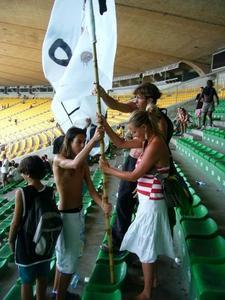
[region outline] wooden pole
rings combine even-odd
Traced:
[[[95,76],[95,80],[97,88],[97,111],[100,116],[101,114],[101,104],[99,92],[99,80],[98,65],[97,56],[96,43],[97,43],[95,31],[95,23],[93,5],[92,0],[90,0],[90,8],[92,28],[93,46],[93,57]],[[112,232],[110,224],[109,216],[105,214],[105,229],[107,233],[108,237],[107,242],[108,240],[109,256],[110,280],[112,284],[113,283],[115,282],[114,273],[114,262],[113,257],[112,236]],[[102,200],[104,203],[108,203],[108,180],[107,176],[103,172],[103,191]],[[104,160],[105,156],[105,147],[103,137],[100,142],[100,148],[101,156]],[[99,128],[103,124],[98,124]]]

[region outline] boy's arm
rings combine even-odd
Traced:
[[[102,132],[98,129],[96,129],[95,133],[91,140],[87,143],[80,153],[78,153],[74,159],[67,159],[61,155],[56,155],[54,159],[54,164],[64,169],[76,169],[82,165],[85,161],[89,153],[92,149],[96,142],[100,140],[102,136]]]
[[[16,192],[15,199],[15,208],[12,221],[10,228],[8,241],[11,249],[14,253],[15,246],[15,242],[17,234],[18,231],[21,223],[23,207],[22,199],[22,195],[21,190],[17,190]]]
[[[110,203],[106,204],[102,202],[102,200],[100,196],[95,189],[95,188],[91,179],[89,168],[87,164],[86,163],[85,170],[85,178],[84,178],[87,185],[88,190],[91,197],[92,197],[96,204],[100,206],[104,212],[104,213],[109,214],[111,211],[112,207]]]

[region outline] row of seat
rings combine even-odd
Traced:
[[[0,110],[0,128],[2,133],[1,142],[5,145],[0,155],[0,159],[2,159],[2,154],[6,152],[7,156],[11,159],[32,152],[49,145],[55,137],[59,136],[61,132],[56,126],[50,106],[51,106],[51,99],[47,98],[39,99],[29,99],[24,101],[17,99],[13,102],[13,100],[9,99],[5,109]],[[13,104],[11,106],[11,100]]]
[[[192,138],[180,138],[179,140],[178,138],[176,145],[181,154],[184,154],[187,158],[196,163],[199,167],[210,175],[221,185],[221,189],[225,191],[225,155],[211,148],[191,139]]]
[[[10,159],[34,152],[38,150],[46,147],[52,144],[53,140],[60,135],[61,135],[61,132],[57,127],[53,126],[42,132],[33,135],[15,142],[10,143],[5,149],[0,155],[0,158],[2,158],[3,153],[6,153],[7,157]]]
[[[123,123],[127,121],[129,117],[129,114],[120,112],[115,110],[109,109],[107,111],[107,120],[111,127],[112,126],[117,125],[121,123]]]
[[[183,260],[182,264],[185,269],[187,279],[189,283],[189,300],[220,300],[225,299],[225,287],[224,283],[225,273],[225,241],[223,237],[219,235],[217,223],[213,219],[209,217],[208,210],[203,204],[198,196],[179,167],[176,167],[180,174],[185,180],[193,197],[192,213],[189,215],[183,215],[180,209],[176,209],[177,222],[175,231],[180,243],[180,247],[179,252]]]
[[[22,181],[18,181],[20,182],[13,182],[6,184],[3,188],[3,185],[0,189],[0,195],[6,194],[7,193],[11,191],[20,186],[20,183],[24,182]]]
[[[218,146],[222,149],[224,149],[225,143],[225,130],[224,130],[217,128],[208,128],[203,130],[203,137],[202,137],[204,142],[212,146],[212,147],[216,145],[217,146]]]

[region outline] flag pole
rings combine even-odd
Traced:
[[[95,22],[93,4],[92,0],[88,0],[90,1],[90,15],[91,19],[92,31],[93,43],[92,41],[93,49],[93,57],[95,76],[95,80],[97,88],[97,110],[99,115],[101,115],[101,104],[99,92],[99,78],[98,67],[97,54],[96,45],[97,41],[96,37]],[[109,258],[110,278],[111,283],[115,283],[114,272],[114,262],[113,257],[112,236],[112,232],[110,224],[109,216],[105,214],[105,229],[107,233],[108,237]],[[103,173],[103,191],[102,200],[104,203],[108,203],[108,179],[105,173]],[[101,155],[104,160],[105,157],[105,147],[103,137],[100,142],[100,149]],[[99,122],[98,127],[102,126],[101,122],[100,124]]]

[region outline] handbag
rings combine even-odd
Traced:
[[[151,172],[161,183],[163,193],[166,204],[168,208],[175,208],[179,207],[182,211],[182,212],[186,214],[190,214],[192,210],[193,197],[189,191],[185,181],[183,179],[177,171],[172,161],[170,164],[170,169],[169,176],[165,177],[161,174],[154,168]]]

